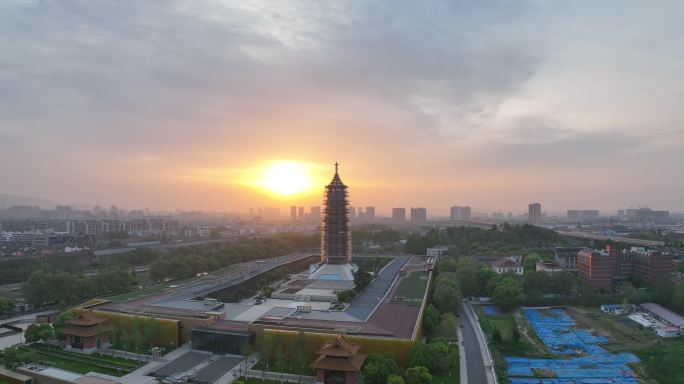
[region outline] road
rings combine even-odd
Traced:
[[[463,345],[465,351],[467,374],[467,379],[469,384],[482,384],[487,383],[486,369],[483,361],[483,357],[477,335],[474,326],[465,311],[462,303],[459,310],[460,321],[463,326],[461,329]]]
[[[165,302],[192,299],[202,297],[214,292],[229,288],[278,267],[314,256],[311,252],[299,252],[291,254],[268,259],[250,261],[234,265],[235,269],[225,274],[211,280],[195,281],[181,285],[174,290],[179,293],[164,298],[159,302]]]

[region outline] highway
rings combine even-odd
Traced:
[[[235,265],[236,269],[224,275],[208,281],[193,282],[182,285],[176,288],[176,294],[164,298],[159,302],[165,302],[181,300],[186,300],[201,297],[236,285],[277,267],[311,257],[316,255],[309,252],[301,252],[273,258],[246,262]]]
[[[596,240],[601,240],[603,241],[608,240],[616,242],[621,242],[627,244],[642,246],[655,247],[662,247],[666,244],[661,241],[646,240],[640,239],[629,238],[620,236],[614,236],[602,235],[594,233],[579,231],[566,231],[556,230],[557,233],[563,236],[573,237],[578,238]]]

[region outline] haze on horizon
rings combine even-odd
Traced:
[[[331,179],[334,161],[341,162],[340,175],[350,189],[352,206],[376,205],[382,214],[394,206],[425,206],[445,213],[448,205],[471,205],[474,210],[523,212],[529,202],[540,201],[545,210],[596,208],[606,211],[640,205],[684,212],[684,149],[684,43],[684,3],[679,1],[648,2],[626,1],[538,1],[504,2],[440,1],[400,2],[390,0],[354,2],[284,1],[49,1],[12,0],[0,2],[0,192],[60,201],[154,209],[244,210],[251,206],[320,205],[323,185]],[[249,183],[270,161],[288,160],[307,165],[317,186],[295,197],[276,198]]]

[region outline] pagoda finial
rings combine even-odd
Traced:
[[[335,165],[335,173],[338,173],[338,167],[339,165],[337,161],[334,165]]]

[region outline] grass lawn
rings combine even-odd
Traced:
[[[434,384],[459,384],[460,379],[458,370],[455,370],[457,371],[451,373],[451,376],[445,375],[434,375],[433,374],[431,383]]]
[[[421,272],[415,271],[400,280],[399,284],[395,293],[395,301],[404,303],[421,305],[427,286],[429,272]],[[398,300],[399,297],[403,298],[402,300]]]
[[[485,315],[479,307],[475,307],[481,327],[488,338],[497,377],[500,384],[504,384],[509,382],[506,370],[505,356],[514,356],[534,358],[538,358],[551,357],[552,355],[533,343],[524,335],[524,331],[513,313],[506,313],[498,315]],[[498,329],[502,339],[501,343],[492,341],[492,336],[495,329]],[[519,328],[520,338],[516,341],[513,340],[513,330],[515,326]],[[533,331],[530,337],[536,337]],[[523,327],[528,324],[522,324]]]
[[[640,364],[649,378],[656,380],[660,384],[675,384],[684,383],[684,340],[680,339],[674,340],[663,340],[656,346],[650,348],[632,351],[643,361]]]
[[[34,350],[20,349],[20,359],[24,362],[29,362],[38,363],[60,369],[76,373],[84,374],[90,372],[94,372],[106,374],[114,376],[122,376],[133,370],[133,368],[121,367],[117,367],[110,365],[106,366],[91,362],[73,359],[57,355],[49,354],[49,352],[39,351]]]
[[[47,353],[51,355],[60,356],[65,358],[91,362],[97,364],[110,365],[130,368],[135,369],[143,365],[136,360],[127,359],[96,353],[87,355],[79,353],[66,351],[56,346],[40,344],[33,344],[29,347],[32,351]]]
[[[315,375],[313,369],[307,366],[303,368],[299,367],[295,367],[294,364],[287,364],[285,368],[281,371],[283,373],[298,375],[311,376]],[[253,366],[252,370],[259,371],[263,370],[273,372],[281,372],[280,370],[277,370],[274,363],[270,363],[268,367],[266,367],[266,361],[260,360],[257,364]]]

